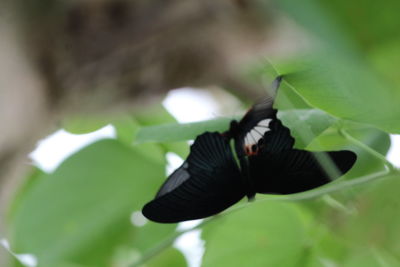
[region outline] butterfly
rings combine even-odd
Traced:
[[[205,132],[197,137],[191,147],[189,155],[182,165],[171,174],[160,188],[154,199],[145,205],[142,210],[143,215],[150,220],[161,223],[174,223],[207,217],[217,214],[233,205],[245,197],[251,200],[255,197],[256,193],[267,194],[289,194],[307,191],[328,183],[350,170],[355,162],[357,157],[355,153],[348,150],[320,152],[312,152],[293,148],[295,141],[290,132],[277,117],[277,110],[272,107],[274,101],[268,100],[254,105],[244,116],[240,121],[231,121],[229,130],[223,133],[215,132]],[[335,166],[337,171],[334,176],[328,175],[318,158],[322,156],[327,156]],[[274,82],[277,90],[282,79],[281,75]],[[233,139],[233,150],[230,144]]]

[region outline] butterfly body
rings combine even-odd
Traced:
[[[200,135],[195,139],[187,159],[166,181],[161,187],[155,198],[144,206],[142,213],[150,220],[163,223],[171,223],[203,218],[214,215],[226,209],[247,196],[250,201],[255,197],[256,193],[269,194],[289,194],[303,192],[326,184],[350,170],[356,160],[356,156],[353,152],[344,150],[340,151],[312,152],[293,148],[295,140],[290,134],[290,130],[277,118],[277,111],[272,106],[272,101],[264,101],[253,106],[240,121],[231,121],[229,130],[223,133],[213,132],[207,132]],[[338,170],[333,177],[326,172],[320,161],[322,155]],[[232,150],[230,143],[233,139],[234,145]]]

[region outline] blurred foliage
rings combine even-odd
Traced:
[[[276,4],[280,12],[299,26],[297,30],[305,32],[311,47],[294,55],[273,59],[275,70],[267,63],[249,75],[260,82],[260,75],[287,74],[278,95],[276,106],[280,110],[278,115],[296,139],[296,147],[314,150],[327,150],[349,149],[358,153],[357,163],[347,175],[328,185],[309,192],[282,197],[260,196],[255,203],[239,203],[230,210],[199,225],[206,248],[201,266],[400,266],[400,227],[399,174],[397,170],[384,173],[386,162],[382,159],[390,147],[389,133],[400,133],[400,77],[397,72],[400,67],[400,21],[398,17],[400,2],[395,0],[382,2],[367,0],[349,2],[342,0],[335,1],[307,0],[302,1],[280,0]],[[142,227],[131,223],[132,213],[141,209],[142,205],[152,198],[165,177],[165,154],[172,151],[185,158],[189,150],[186,141],[205,131],[225,131],[231,119],[222,119],[184,124],[177,123],[162,107],[152,107],[140,114],[122,114],[111,118],[79,117],[67,119],[62,126],[74,133],[88,133],[110,123],[116,128],[116,140],[105,140],[92,144],[71,156],[53,173],[48,174],[37,170],[27,179],[10,207],[9,219],[11,244],[15,253],[31,253],[37,256],[40,266],[118,266],[188,266],[183,254],[170,246],[180,234],[174,225],[165,225],[149,222]],[[356,139],[356,143],[339,133],[343,129]],[[382,158],[364,149],[363,145],[375,150]],[[12,266],[22,266],[16,260]]]

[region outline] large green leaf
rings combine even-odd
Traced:
[[[224,118],[192,123],[183,123],[185,124],[174,123],[145,127],[141,128],[138,133],[136,139],[136,143],[153,142],[169,142],[194,139],[197,136],[207,131],[216,131],[223,132],[229,129],[229,124],[232,119]],[[336,119],[322,111],[309,109],[301,109],[297,110],[283,110],[278,113],[278,117],[282,120],[285,125],[291,129],[291,133],[295,137],[297,147],[305,147],[308,143],[336,121]]]
[[[73,115],[64,119],[61,123],[62,128],[70,133],[75,134],[86,134],[98,130],[103,127],[111,123],[115,118],[111,116],[102,114],[103,115],[99,115],[90,114],[88,115]]]
[[[285,110],[278,113],[278,117],[284,125],[290,128],[291,134],[295,139],[295,146],[299,148],[305,148],[313,139],[319,135],[334,123],[337,122],[335,118],[320,110],[314,109],[301,109],[297,110]]]
[[[313,106],[323,110],[338,117],[376,126],[388,132],[395,133],[400,133],[400,125],[398,122],[400,118],[400,110],[397,105],[400,101],[400,91],[392,88],[390,84],[380,79],[360,62],[345,59],[338,57],[334,58],[327,55],[321,55],[317,57],[310,58],[310,63],[307,70],[286,77],[289,84]]]
[[[382,248],[395,255],[399,255],[400,251],[400,245],[397,238],[400,234],[400,230],[398,226],[400,222],[399,210],[400,204],[400,200],[398,196],[398,189],[400,185],[399,175],[379,180],[370,184],[363,193],[358,195],[353,204],[357,209],[357,213],[347,218],[347,220],[340,224],[339,234],[348,241],[363,247],[375,247]]]
[[[136,233],[141,230],[134,227],[129,220],[132,212],[139,210],[146,201],[150,200],[165,176],[163,163],[142,153],[138,149],[130,148],[114,140],[103,140],[86,147],[65,161],[53,174],[47,175],[36,182],[25,195],[18,205],[13,221],[13,246],[18,253],[32,253],[37,256],[41,264],[45,265],[56,266],[58,262],[72,262],[78,264],[93,266],[109,266],[112,255],[120,244],[125,244],[135,239]],[[160,226],[167,229],[161,231],[159,239],[174,230],[174,226]]]
[[[279,2],[280,7],[308,30],[313,33],[319,38],[320,42],[314,42],[314,50],[301,59],[296,61],[296,71],[304,72],[288,76],[287,80],[306,100],[310,104],[336,116],[374,125],[386,131],[393,133],[400,133],[400,127],[398,123],[400,117],[398,105],[400,99],[399,82],[394,70],[398,69],[399,63],[395,59],[399,55],[397,47],[399,30],[397,16],[398,1],[389,0],[383,9],[378,2],[370,0],[364,0],[352,3],[343,0],[335,1],[308,0],[300,2],[285,0]]]
[[[397,12],[400,8],[400,3],[395,0],[387,0],[383,6],[379,1],[369,0],[363,0],[350,2],[345,0],[328,1],[318,0],[306,0],[302,1],[284,0],[276,1],[280,7],[306,29],[320,39],[325,45],[335,49],[335,51],[349,49],[367,50],[398,37],[400,32],[400,23]]]
[[[217,131],[221,132],[225,131],[229,128],[229,124],[232,119],[224,118],[209,120],[200,122],[188,123],[178,124],[180,123],[172,123],[153,126],[141,128],[136,137],[136,143],[153,142],[171,142],[185,140],[189,140],[193,139],[197,136],[207,131]]]
[[[341,0],[335,1],[307,0],[299,2],[289,0],[277,1],[278,5],[308,31],[318,38],[317,42],[308,36],[312,49],[300,60],[296,61],[294,71],[303,71],[297,75],[289,75],[288,81],[308,103],[338,117],[344,118],[373,125],[391,133],[400,133],[400,127],[398,123],[400,116],[398,105],[400,98],[400,84],[396,71],[399,67],[398,54],[399,56],[398,39],[400,31],[397,11],[400,6],[397,0],[388,0],[383,7],[379,2],[368,0],[352,2]]]
[[[354,253],[340,266],[347,267],[378,267],[400,266],[400,262],[395,255],[391,255],[385,252],[378,249],[370,248],[366,248],[361,251]]]
[[[222,267],[227,266],[231,267],[240,266],[298,266],[298,262],[302,259],[307,250],[306,222],[304,216],[296,205],[288,203],[268,202],[254,203],[239,211],[233,212],[206,225],[203,229],[203,238],[206,242],[206,249],[202,266],[218,266]]]

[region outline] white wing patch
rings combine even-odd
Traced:
[[[270,131],[269,125],[272,120],[273,119],[264,119],[259,122],[256,126],[247,133],[244,139],[245,149],[245,150],[248,155],[255,154],[257,153],[257,145],[260,139],[262,139],[265,133],[269,131]]]

